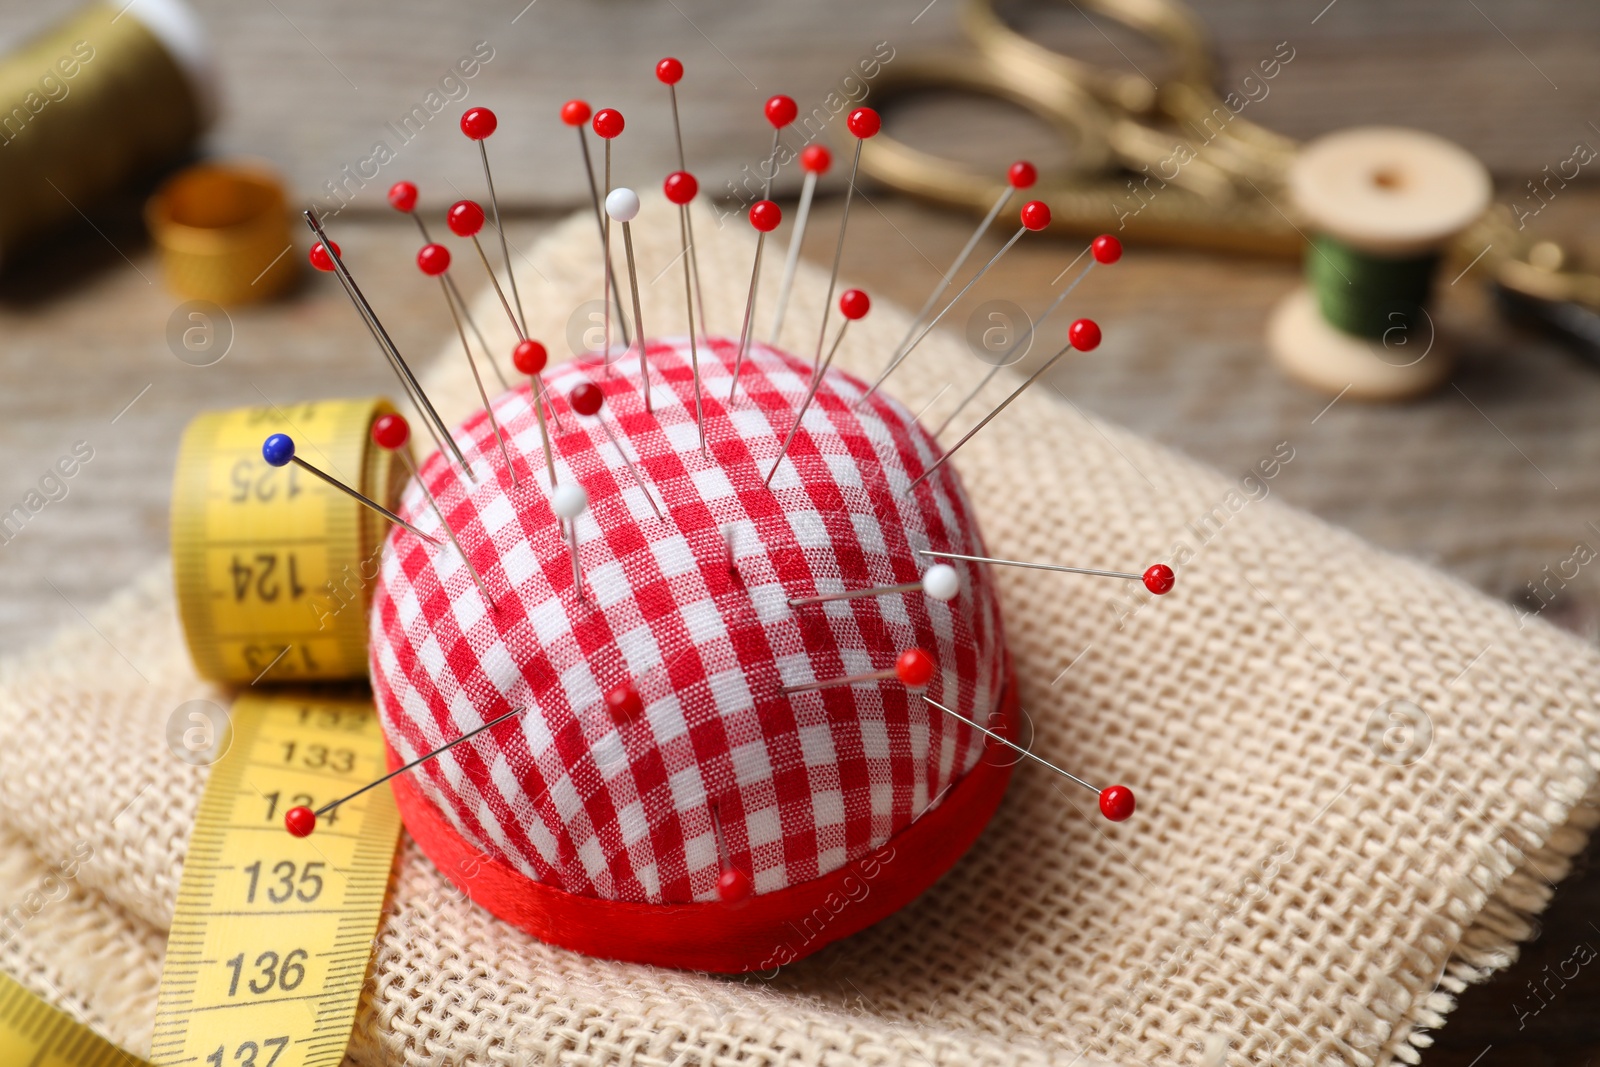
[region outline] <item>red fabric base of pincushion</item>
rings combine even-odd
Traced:
[[[717,902],[657,906],[574,895],[533,880],[480,852],[460,837],[405,774],[393,779],[392,787],[407,830],[437,867],[476,904],[543,941],[592,956],[690,970],[730,973],[772,969],[794,961],[879,921],[909,903],[955,864],[986,826],[1004,795],[1014,761],[1002,750],[991,750],[934,808],[872,852],[814,880],[732,904]],[[995,732],[1012,738],[1016,715],[1015,683],[1007,683]],[[396,753],[388,751],[391,770],[401,765]]]

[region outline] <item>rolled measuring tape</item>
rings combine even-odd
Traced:
[[[371,424],[393,407],[372,397],[204,413],[191,422],[180,445],[172,501],[172,548],[178,605],[190,653],[201,677],[248,686],[232,706],[226,752],[213,766],[191,834],[161,980],[152,1052],[154,1064],[277,1067],[330,1067],[342,1062],[372,951],[401,823],[388,785],[379,786],[327,813],[315,840],[295,838],[284,830],[285,812],[294,807],[317,808],[356,791],[386,771],[382,732],[365,688],[275,691],[272,683],[365,680],[369,590],[377,576],[385,524],[362,505],[295,466],[272,467],[261,457],[262,439],[275,432],[292,432],[301,451],[319,467],[381,504],[395,503],[406,473],[392,452],[371,445]]]
[[[317,401],[286,407],[259,407],[201,414],[189,424],[180,447],[172,497],[171,530],[175,586],[184,632],[197,673],[210,681],[245,683],[363,680],[367,674],[367,607],[380,562],[385,523],[365,508],[294,466],[272,467],[261,457],[262,440],[272,432],[291,432],[305,457],[372,499],[387,505],[396,500],[406,473],[392,453],[371,444],[372,421],[394,409],[383,399]]]
[[[1306,286],[1290,294],[1273,312],[1268,329],[1269,346],[1277,362],[1296,379],[1328,393],[1372,400],[1397,400],[1419,395],[1444,383],[1454,366],[1454,346],[1427,305],[1444,247],[1486,212],[1492,189],[1487,169],[1464,149],[1431,134],[1406,129],[1373,127],[1345,130],[1307,144],[1289,167],[1288,182],[1295,207],[1312,230],[1305,258]]]

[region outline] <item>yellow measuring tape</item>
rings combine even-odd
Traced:
[[[57,1009],[49,1006],[7,975],[0,973],[0,1062],[9,1067],[145,1067],[144,1061],[136,1059]]]
[[[370,426],[379,415],[394,410],[385,400],[336,400],[205,413],[187,428],[179,453],[171,510],[172,549],[178,605],[192,658],[199,676],[217,681],[246,683],[353,679],[366,677],[366,608],[379,565],[379,549],[388,524],[351,499],[293,465],[274,469],[261,457],[262,440],[275,431],[291,435],[302,458],[383,504],[394,500],[406,473],[389,451],[371,445]]]
[[[284,813],[293,806],[319,807],[381,776],[386,771],[381,730],[369,698],[251,692],[242,695],[233,706],[233,744],[213,767],[190,840],[160,986],[152,1056],[157,1065],[195,1064],[216,1067],[335,1067],[343,1059],[372,950],[400,825],[392,794],[384,785],[322,816],[313,836],[295,839],[284,828]]]
[[[297,467],[272,468],[261,458],[261,443],[271,432],[289,433],[305,460],[387,506],[397,498],[405,468],[370,442],[370,426],[393,407],[381,399],[327,401],[202,414],[191,423],[180,448],[172,505],[173,556],[177,598],[191,655],[202,677],[252,685],[233,705],[233,746],[213,768],[191,836],[161,982],[152,1051],[155,1063],[232,1067],[332,1067],[343,1059],[378,925],[400,825],[391,792],[382,786],[325,815],[311,838],[295,839],[284,828],[284,814],[295,805],[316,809],[384,774],[383,736],[368,697],[267,693],[257,683],[365,678],[368,605],[387,523]]]
[[[392,792],[383,785],[322,816],[312,837],[296,839],[284,827],[284,812],[295,806],[318,808],[382,776],[386,769],[382,733],[369,697],[347,687],[324,691],[247,688],[231,707],[231,748],[213,765],[191,836],[159,990],[152,1054],[155,1067],[335,1067],[343,1060],[379,922],[400,826]],[[261,442],[274,431],[292,435],[303,458],[389,507],[403,485],[404,467],[369,441],[372,421],[394,408],[380,398],[208,412],[192,421],[180,447],[172,503],[172,544],[178,605],[196,671],[206,679],[250,684],[364,679],[368,604],[387,524],[344,495],[293,467],[272,468],[261,458]],[[145,1067],[137,1060],[0,974],[0,1067]]]

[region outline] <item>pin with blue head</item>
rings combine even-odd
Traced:
[[[402,527],[425,541],[439,548],[441,543],[369,497],[298,456],[295,443],[289,435],[282,433],[273,433],[265,439],[262,446],[262,457],[271,467],[280,468],[293,464],[311,474],[389,521]]]

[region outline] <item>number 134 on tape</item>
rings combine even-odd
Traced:
[[[318,807],[385,773],[382,737],[370,701],[249,693],[233,705],[233,745],[214,766],[190,841],[161,983],[151,1058],[160,1067],[187,1063],[215,1067],[335,1067],[343,1058],[372,950],[400,825],[392,795],[384,786],[330,812],[312,838],[294,838],[284,828],[284,813],[293,806]]]

